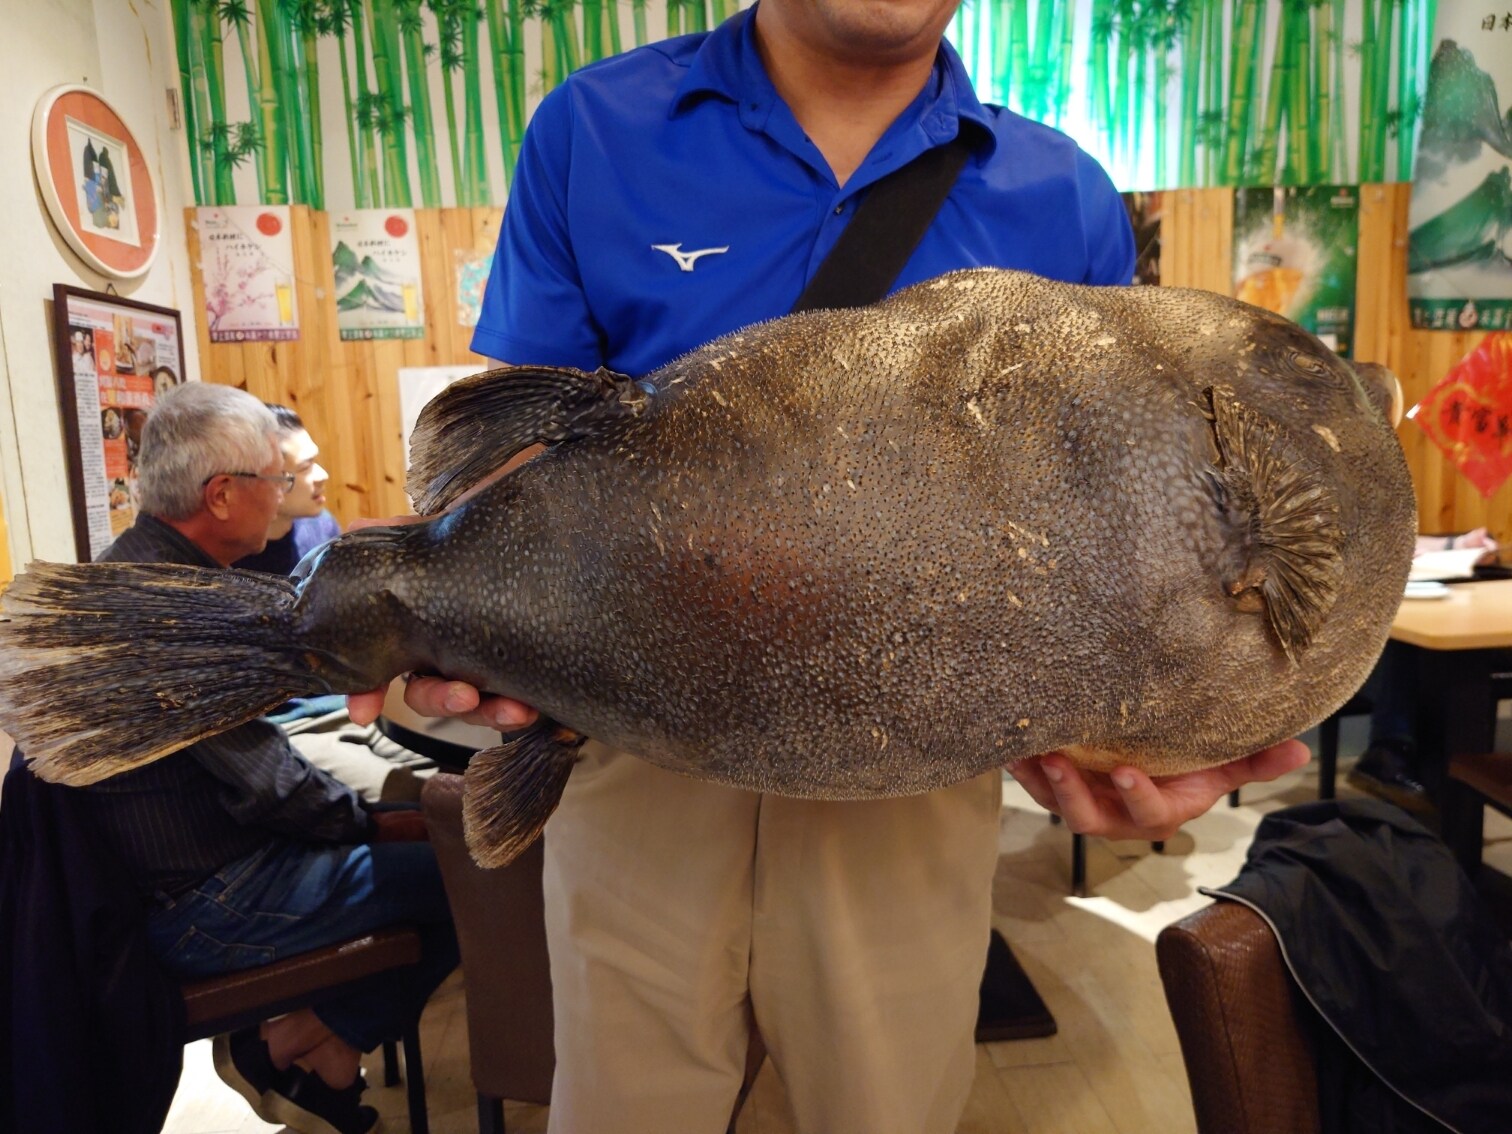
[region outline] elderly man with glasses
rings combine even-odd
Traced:
[[[458,961],[456,940],[436,861],[417,811],[368,811],[355,792],[301,758],[278,726],[257,719],[82,791],[95,824],[133,877],[147,911],[150,946],[167,967],[179,977],[198,977],[261,965],[398,922],[417,926],[424,941],[421,960],[389,981],[382,996],[347,997],[216,1039],[216,1070],[266,1119],[302,1131],[366,1134],[378,1125],[377,1111],[361,1103],[360,1053],[399,1033]],[[235,388],[191,382],[160,397],[144,428],[138,465],[140,515],[100,558],[111,561],[173,563],[220,569],[263,548],[270,525],[294,477],[285,472],[275,417],[260,401]]]

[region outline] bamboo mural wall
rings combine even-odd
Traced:
[[[983,97],[1065,130],[1107,167],[1120,189],[1237,185],[1346,184],[1411,179],[1412,146],[1430,54],[1435,0],[977,0],[962,5],[951,30]]]
[[[707,29],[738,10],[738,0],[657,0],[662,20],[652,21],[646,0],[171,0],[194,196],[198,204],[307,204],[317,209],[503,204],[531,106],[578,66],[664,36]]]
[[[199,204],[305,203],[317,208],[502,205],[529,113],[542,96],[580,65],[657,38],[711,28],[743,5],[737,0],[617,0],[172,0],[195,197]],[[1436,0],[965,0],[950,30],[983,97],[1066,130],[1106,166],[1121,189],[1238,185],[1355,183],[1409,179]]]

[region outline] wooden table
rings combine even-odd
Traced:
[[[1416,672],[1417,734],[1422,757],[1420,769],[1432,797],[1439,799],[1445,770],[1451,756],[1494,751],[1497,699],[1512,695],[1512,579],[1451,584],[1447,598],[1426,600],[1404,599],[1391,628],[1391,638],[1412,647]]]

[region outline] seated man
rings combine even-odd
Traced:
[[[434,771],[436,762],[389,739],[374,725],[355,726],[346,713],[344,696],[317,696],[292,700],[268,715],[270,720],[281,726],[300,755],[355,791],[367,802],[417,802],[424,782],[416,773]],[[232,567],[288,576],[307,553],[340,534],[340,524],[326,507],[324,489],[330,477],[318,461],[320,450],[297,413],[285,405],[266,403],[276,421],[284,471],[293,478],[291,487],[284,493],[268,530],[266,548],[233,562]]]
[[[266,546],[260,551],[237,560],[232,566],[288,576],[307,552],[340,534],[340,525],[326,506],[324,490],[330,477],[318,461],[319,449],[296,412],[280,404],[266,403],[277,423],[279,448],[282,454],[284,472],[293,475],[293,484],[283,495],[268,530]]]
[[[435,856],[415,811],[368,812],[354,792],[299,757],[277,725],[258,719],[194,744],[157,762],[82,790],[97,826],[132,875],[148,908],[148,932],[152,948],[170,970],[183,977],[205,976],[263,964],[400,922],[418,927],[423,943],[421,961],[391,978],[384,996],[336,1000],[216,1040],[216,1069],[265,1118],[299,1130],[364,1134],[377,1126],[377,1111],[361,1104],[360,1054],[399,1034],[458,961],[457,944]],[[159,399],[144,428],[139,464],[141,515],[100,558],[125,562],[168,562],[220,569],[261,550],[288,483],[274,417],[256,398],[232,388],[195,382],[176,388]]]

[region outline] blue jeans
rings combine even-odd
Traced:
[[[414,925],[423,941],[420,961],[389,976],[380,995],[347,996],[317,1005],[314,1012],[336,1036],[359,1050],[370,1051],[384,1040],[398,1037],[459,960],[456,936],[433,848],[426,842],[400,842],[327,847],[280,840],[229,864],[191,891],[150,908],[147,931],[154,951],[178,976],[191,977],[216,975],[262,965],[395,924]]]

